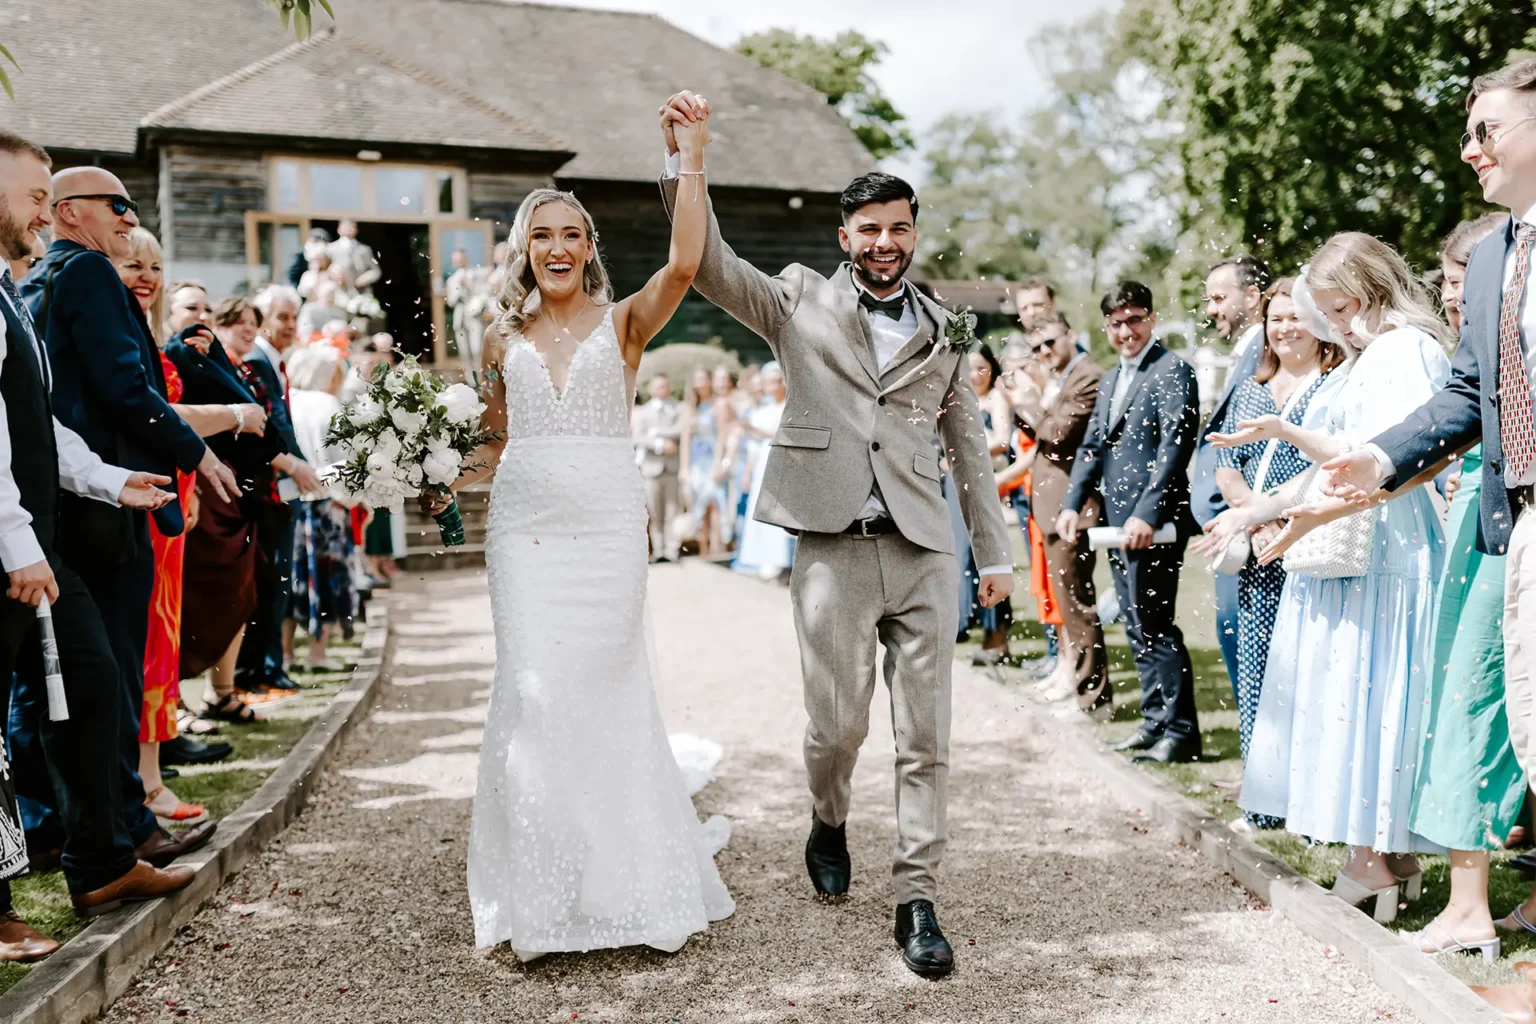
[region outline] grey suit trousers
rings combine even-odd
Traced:
[[[897,903],[936,898],[936,873],[945,846],[952,662],[958,622],[956,557],[919,547],[898,534],[875,537],[806,533],[800,536],[792,573],[792,600],[802,662],[805,704],[809,720],[803,749],[816,816],[828,825],[842,825],[849,814],[852,775],[860,746],[867,735],[875,682],[877,642],[884,647],[884,675],[890,696],[896,751],[896,799],[898,832],[893,851],[893,881]]]

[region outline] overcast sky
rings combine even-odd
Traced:
[[[1014,115],[1039,103],[1046,87],[1025,46],[1037,26],[1053,20],[1076,19],[1117,4],[1116,0],[950,0],[947,4],[926,0],[888,0],[881,4],[850,0],[770,0],[758,4],[736,0],[545,0],[564,5],[655,12],[684,29],[725,47],[746,33],[779,26],[825,38],[850,27],[887,44],[891,51],[875,74],[889,98],[919,132],[950,111],[1004,110]],[[897,171],[913,171],[904,159]]]

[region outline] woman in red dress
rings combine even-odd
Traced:
[[[150,520],[156,572],[151,599],[149,627],[145,651],[145,687],[140,729],[141,775],[148,789],[144,801],[158,817],[176,821],[198,820],[205,814],[203,806],[185,804],[161,784],[160,745],[178,738],[179,673],[182,602],[182,575],[185,535],[165,537]],[[163,257],[154,234],[141,227],[130,232],[130,253],[117,263],[120,276],[137,299],[154,336],[163,342],[161,324],[171,333],[207,319],[208,305],[205,292],[201,301],[178,302],[168,321],[164,316]],[[178,414],[203,437],[235,429],[242,423],[247,431],[262,429],[266,412],[253,404],[237,413],[235,407],[181,405],[182,383],[175,367],[162,355],[169,400]],[[196,519],[194,492],[195,474],[178,474],[178,493],[188,518],[187,530],[192,529]],[[233,752],[229,744],[210,744],[200,759],[219,760]]]

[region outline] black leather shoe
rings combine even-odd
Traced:
[[[813,825],[806,845],[805,858],[808,872],[815,888],[823,896],[835,897],[845,895],[850,885],[851,861],[846,844],[845,825],[834,827],[821,822],[813,812]]]
[[[229,757],[233,752],[233,746],[227,743],[204,743],[183,735],[160,744],[160,762],[167,765],[216,763]]]
[[[1201,744],[1198,737],[1181,740],[1173,737],[1164,736],[1148,749],[1133,756],[1132,762],[1182,763],[1199,761],[1202,751]]]
[[[160,770],[160,776],[162,781],[168,781],[176,779],[180,777],[180,772],[175,768],[162,766]]]
[[[204,845],[212,838],[217,826],[211,819],[178,833],[172,833],[163,828],[158,828],[150,838],[136,848],[135,853],[139,860],[147,861],[156,867],[162,868],[170,864],[179,857]]]
[[[1146,750],[1154,746],[1160,739],[1159,734],[1142,726],[1127,738],[1111,745],[1110,749],[1115,751]]]
[[[903,963],[911,970],[922,977],[937,978],[948,974],[954,967],[953,950],[940,929],[933,903],[927,900],[919,900],[896,906],[894,937],[902,952]]]
[[[1536,879],[1536,851],[1529,851],[1509,858],[1506,862],[1506,866],[1519,872],[1527,878]]]

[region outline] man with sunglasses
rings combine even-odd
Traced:
[[[1174,616],[1186,539],[1199,530],[1191,514],[1187,468],[1194,453],[1199,429],[1198,391],[1193,368],[1152,337],[1156,321],[1151,290],[1139,282],[1125,280],[1100,300],[1107,333],[1121,360],[1102,379],[1085,439],[1077,453],[1056,529],[1064,541],[1075,544],[1094,493],[1100,496],[1109,525],[1125,530],[1124,548],[1110,551],[1111,568],[1142,688],[1142,726],[1114,749],[1137,752],[1134,759],[1166,763],[1198,760],[1201,750],[1190,658]],[[1177,538],[1170,544],[1154,544],[1155,530],[1172,525]]]
[[[1475,79],[1467,98],[1467,131],[1462,137],[1461,158],[1475,170],[1485,200],[1510,211],[1511,219],[1474,248],[1463,287],[1463,325],[1450,383],[1402,422],[1359,449],[1324,464],[1330,493],[1363,502],[1381,486],[1394,491],[1482,439],[1484,463],[1477,548],[1488,554],[1507,554],[1504,622],[1506,708],[1511,741],[1517,759],[1529,776],[1536,772],[1536,592],[1536,401],[1536,162],[1536,59],[1527,59]],[[1536,918],[1535,891],[1513,916],[1500,923],[1513,930]]]
[[[111,262],[129,253],[129,233],[139,224],[135,205],[117,176],[94,166],[60,170],[52,179],[54,242],[19,290],[46,348],[50,369],[52,407],[57,417],[105,462],[174,479],[177,471],[198,473],[201,482],[232,498],[237,491],[232,473],[169,405],[161,361],[152,329]],[[64,563],[82,579],[100,611],[119,670],[122,816],[140,859],[163,864],[209,840],[214,832],[210,821],[175,836],[160,827],[144,802],[145,786],[138,774],[138,738],[143,698],[143,669],[154,564],[146,512],[118,509],[67,494],[60,499],[56,548]],[[29,844],[44,852],[56,848],[61,837],[55,803],[28,815]],[[162,534],[175,537],[184,529],[183,511],[175,499],[152,513]],[[16,757],[41,761],[38,737],[28,729],[11,736]],[[26,707],[42,698],[32,687],[22,687],[15,700]]]
[[[1102,630],[1096,611],[1096,598],[1093,576],[1097,556],[1087,545],[1086,528],[1099,524],[1098,496],[1088,495],[1077,517],[1078,535],[1067,540],[1057,528],[1078,448],[1085,441],[1104,371],[1077,345],[1077,335],[1059,311],[1026,323],[1027,343],[1046,380],[1043,390],[1021,372],[1005,376],[1004,391],[1023,430],[1036,440],[1038,453],[1031,468],[1030,510],[1044,537],[1047,563],[1063,619],[1060,632],[1063,645],[1058,678],[1043,691],[1047,700],[1074,697],[1081,711],[1107,716],[1112,704]]]

